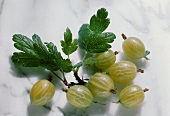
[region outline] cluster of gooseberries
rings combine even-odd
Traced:
[[[97,72],[90,77],[88,81],[85,85],[81,85],[77,84],[78,85],[69,86],[68,89],[64,89],[62,90],[66,92],[66,96],[67,98],[69,103],[73,106],[77,108],[88,108],[94,102],[94,98],[93,96],[106,99],[108,97],[112,94],[116,94],[116,90],[114,85],[115,81],[116,83],[127,84],[133,81],[136,76],[137,71],[138,72],[143,72],[143,70],[137,68],[133,62],[129,61],[123,61],[115,62],[116,60],[116,56],[117,52],[113,52],[112,50],[109,50],[102,53],[97,53],[95,56],[97,62],[95,65],[97,68],[101,70],[101,72]],[[49,81],[47,80],[41,80],[34,84],[33,86],[30,93],[31,100],[31,104],[40,106],[44,105],[50,101],[54,95],[55,89],[54,85]],[[138,106],[143,102],[144,98],[144,92],[148,91],[148,88],[142,89],[140,86],[132,84],[127,86],[121,91],[119,95],[119,100],[115,103],[119,103],[128,108],[133,108]],[[129,57],[133,59],[137,59],[144,58],[149,59],[145,56],[148,54],[148,51],[145,51],[145,47],[142,41],[139,39],[135,37],[131,37],[127,38],[123,33],[122,36],[124,40],[124,41],[122,45],[123,50],[125,54]]]

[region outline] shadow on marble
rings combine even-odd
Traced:
[[[118,107],[118,108],[115,114],[113,115],[116,116],[141,116],[141,107],[140,106],[136,108],[127,108],[123,107],[120,103]]]
[[[132,82],[126,84],[122,84],[120,83],[114,82],[115,88],[117,92],[118,96],[119,94],[123,89],[129,85],[130,85],[134,84],[133,80]]]
[[[31,67],[21,67],[15,66],[13,62],[11,61],[11,57],[9,57],[10,69],[11,69],[10,73],[15,77],[21,77],[19,78],[26,77],[38,77],[36,78],[41,79],[48,78],[49,72],[49,71],[43,68],[39,67],[29,68]]]
[[[84,50],[78,48],[77,51],[78,51],[78,55],[79,55],[81,59],[83,59],[85,52]]]
[[[49,79],[50,77],[50,71],[47,70],[43,68],[39,67],[32,68],[26,67],[16,67],[11,61],[11,70],[10,74],[11,73],[13,77],[20,78],[26,78],[28,79],[30,83],[34,84],[35,82],[30,81],[32,80],[32,78],[36,78],[36,80]],[[59,90],[64,87],[64,84],[57,78],[55,78],[53,77],[51,82],[53,83],[57,91],[58,90]]]
[[[48,103],[48,106],[36,106],[29,104],[28,105],[27,110],[28,116],[46,116],[50,113],[51,109],[51,103]]]
[[[130,58],[122,52],[121,52],[117,55],[120,55],[120,60],[119,58],[120,61],[125,60],[133,62],[137,67],[137,68],[146,69],[147,69],[147,68],[149,65],[150,60],[146,60],[145,58],[137,59],[132,59]],[[148,57],[149,59],[149,56]]]
[[[94,73],[99,72],[100,72],[99,68],[98,70],[96,66],[84,66],[84,65],[80,68],[82,71],[82,73],[84,77],[84,79],[89,79]],[[78,53],[80,57],[81,61],[83,59],[85,52],[83,50],[79,49],[78,48]],[[82,75],[80,75],[78,76],[82,77]],[[87,55],[87,57],[88,57],[88,56]]]
[[[64,108],[62,108],[58,107],[58,108],[64,115],[65,116],[102,116],[106,113],[107,113],[110,108],[109,109],[111,102],[110,104],[107,100],[101,99],[96,98],[95,101],[97,101],[106,105],[96,104],[98,103],[92,103],[92,104],[89,108],[83,109],[78,109],[74,107],[68,102],[65,104]]]
[[[36,78],[37,80],[48,79],[50,78],[50,71],[45,69],[41,67],[36,67],[32,68],[26,67],[19,67],[15,66],[13,62],[12,62],[10,58],[9,57],[10,68],[10,72],[13,77],[20,78],[27,78],[31,79],[32,78]],[[59,88],[57,89],[64,87],[60,80],[56,78],[53,78],[52,81],[56,88]]]
[[[57,90],[61,90],[61,89],[66,87],[61,80],[60,80],[56,77],[50,73],[51,76],[53,76],[52,79],[52,81],[51,81],[54,85],[56,89]],[[61,77],[62,77],[61,73],[55,72]]]

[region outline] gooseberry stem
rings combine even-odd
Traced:
[[[61,76],[58,76],[54,71],[50,71],[60,80],[67,86],[68,86],[67,79],[66,81],[65,77],[64,75],[64,80],[59,77]]]
[[[128,39],[127,38],[126,35],[122,33],[122,35],[121,35],[124,40]]]
[[[144,72],[144,70],[142,69],[138,69],[137,72],[145,73]]]
[[[149,90],[150,89],[146,88],[142,91],[146,92],[149,91]]]
[[[67,89],[65,88],[60,89],[62,90],[62,91],[67,93]]]
[[[76,71],[75,70],[74,75],[79,84],[82,85],[86,84],[87,83],[83,81],[83,79],[82,81],[78,75],[78,71]]]
[[[117,93],[116,89],[114,89],[110,90],[111,93],[116,94]]]
[[[53,76],[49,75],[48,79],[51,83],[52,81],[52,77]]]
[[[59,76],[53,71],[51,71],[57,78],[63,82],[64,80],[61,79],[60,76]]]
[[[64,79],[63,82],[67,87],[68,83],[64,74],[64,71],[62,69],[61,71]]]
[[[78,75],[79,68],[83,65],[83,62],[86,58],[89,53],[87,52],[86,51],[82,59],[82,62],[80,62],[75,65],[74,66],[73,70],[72,70],[74,74],[75,79],[79,82],[78,83],[70,82],[72,83],[68,84],[68,87],[75,85],[84,85],[87,83],[82,79],[78,76]]]
[[[150,60],[148,57],[144,56],[144,57],[146,60]]]
[[[115,51],[114,53],[116,56],[119,52],[120,51]]]
[[[68,59],[70,59],[70,57],[71,56],[67,55]]]

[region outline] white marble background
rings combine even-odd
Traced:
[[[0,0],[0,116],[170,116],[170,71],[170,52],[170,0]],[[101,7],[106,8],[109,13],[109,16],[111,20],[111,24],[107,30],[115,33],[118,36],[113,45],[113,50],[121,51],[118,56],[117,61],[128,58],[123,55],[121,46],[122,40],[120,34],[124,33],[128,36],[135,36],[140,38],[144,42],[147,49],[151,51],[151,54],[149,55],[150,61],[146,61],[145,59],[132,61],[140,68],[144,68],[145,72],[144,74],[138,74],[134,82],[144,88],[146,87],[151,90],[144,95],[146,95],[144,103],[137,108],[132,109],[128,109],[116,104],[109,103],[105,106],[94,104],[89,108],[81,110],[76,109],[69,105],[65,97],[65,93],[61,92],[62,85],[56,78],[56,92],[52,102],[47,105],[51,107],[51,110],[43,107],[37,107],[30,105],[29,95],[29,91],[33,83],[34,83],[39,79],[48,77],[48,71],[38,68],[30,70],[24,68],[22,69],[16,69],[10,59],[13,52],[17,51],[13,46],[12,35],[18,33],[31,37],[35,33],[41,37],[43,41],[49,42],[50,41],[54,42],[60,50],[60,45],[59,40],[63,39],[63,34],[66,28],[69,27],[73,33],[74,38],[78,37],[77,33],[80,26],[84,23],[88,23],[91,16]],[[73,63],[80,59],[74,57],[79,55],[76,52],[72,57]],[[70,81],[72,78],[72,74],[68,74],[67,77]],[[81,71],[80,75],[86,76],[85,72]]]

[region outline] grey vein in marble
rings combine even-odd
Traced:
[[[4,3],[5,0],[2,0],[0,4],[0,16],[2,14]]]

